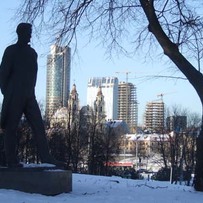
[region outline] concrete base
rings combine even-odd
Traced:
[[[58,195],[56,194],[71,192],[72,190],[72,172],[67,170],[63,170],[51,167],[38,167],[40,168],[34,167],[36,168],[0,168],[0,189],[12,189],[30,193],[37,193],[45,195]]]

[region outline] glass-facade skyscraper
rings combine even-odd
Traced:
[[[47,58],[47,70],[46,91],[46,119],[49,120],[50,118],[55,112],[58,108],[62,107],[67,106],[68,98],[70,90],[70,70],[71,52],[70,48],[66,46],[62,47],[57,45],[52,45],[51,47],[51,51]]]

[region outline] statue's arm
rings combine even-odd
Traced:
[[[11,72],[12,62],[13,61],[12,50],[8,48],[7,48],[4,53],[2,59],[2,61],[0,67],[0,88],[3,95],[5,93],[9,78]]]

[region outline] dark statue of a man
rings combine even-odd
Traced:
[[[1,120],[0,124],[2,129],[4,130],[5,136],[4,144],[5,146],[5,153],[8,167],[22,167],[23,165],[19,161],[16,155],[16,132],[20,121],[23,114],[24,114],[32,129],[34,137],[36,141],[38,152],[42,163],[48,163],[53,164],[57,166],[62,166],[63,163],[55,160],[51,156],[49,152],[48,145],[43,122],[41,114],[35,95],[35,87],[37,76],[38,65],[37,64],[37,54],[35,50],[30,47],[29,43],[31,38],[32,30],[32,25],[28,23],[20,23],[17,27],[16,31],[18,36],[17,43],[7,47],[4,53],[0,67],[0,85],[1,91],[4,97],[3,100],[1,115]]]

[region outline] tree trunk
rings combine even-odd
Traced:
[[[197,143],[196,160],[195,173],[194,186],[195,190],[199,191],[203,191],[203,132],[202,127],[200,133],[200,134],[198,138],[197,139]]]
[[[172,42],[163,30],[160,24],[156,15],[153,3],[153,1],[145,0],[140,0],[141,5],[148,20],[149,24],[149,30],[155,37],[159,43],[162,48],[163,48],[164,54],[168,56],[178,68],[186,77],[191,84],[195,89],[197,93],[198,94],[202,104],[203,106],[203,75],[198,71],[195,68],[179,51],[178,46]],[[197,140],[197,151],[196,158],[195,179],[194,186],[196,190],[201,191],[203,191],[203,126],[202,124],[201,131]]]

